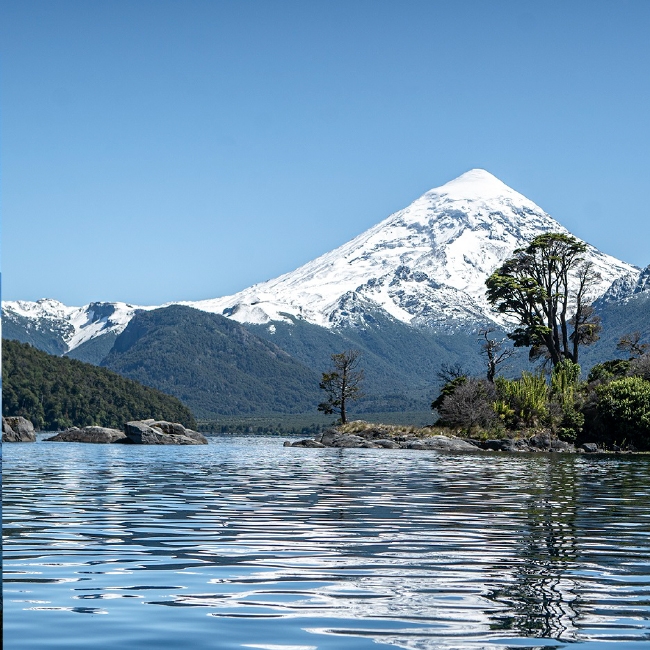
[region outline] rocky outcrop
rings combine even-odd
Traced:
[[[126,443],[131,442],[124,432],[114,429],[96,426],[89,426],[81,428],[73,427],[66,430],[44,440],[44,441],[63,442],[75,442],[103,444]]]
[[[480,440],[472,440],[472,443],[485,450],[492,451],[515,452],[558,452],[573,453],[576,451],[574,446],[570,443],[558,439],[547,433],[541,433],[528,438],[512,438]]]
[[[2,417],[2,442],[35,442],[36,438],[33,424],[28,420],[23,417],[10,417]]]
[[[124,427],[124,433],[131,443],[137,444],[156,445],[193,445],[208,444],[207,439],[201,434],[195,431],[187,429],[180,424],[163,421],[149,420],[127,422]]]
[[[134,421],[126,423],[124,431],[98,426],[89,426],[81,428],[72,427],[44,440],[48,442],[76,442],[102,444],[114,444],[118,443],[137,444],[170,445],[199,445],[208,443],[207,438],[200,433],[186,428],[181,424],[151,419],[143,421]],[[36,442],[33,424],[22,417],[2,417],[3,430],[2,437],[2,442]]]
[[[465,440],[459,438],[440,435],[436,435],[422,439],[421,444],[423,444],[425,449],[441,451],[476,451],[480,450],[476,446]]]
[[[576,449],[573,444],[558,439],[547,432],[541,432],[529,437],[482,440],[458,438],[452,435],[434,435],[431,429],[424,428],[414,433],[394,427],[377,425],[357,428],[353,427],[354,433],[347,433],[336,428],[327,429],[312,440],[310,439],[283,443],[289,447],[374,448],[424,450],[455,452],[498,451],[503,452],[554,452],[575,453]],[[586,443],[577,451],[591,453],[600,451],[594,444]]]
[[[340,448],[368,448],[430,450],[441,451],[481,451],[477,446],[459,438],[440,435],[418,437],[408,434],[393,436],[389,436],[388,432],[380,427],[373,427],[353,434],[342,432],[334,428],[328,429],[314,439],[300,440],[293,443],[289,441],[285,442],[285,446],[323,448],[321,447]]]

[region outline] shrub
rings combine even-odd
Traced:
[[[551,394],[564,406],[573,406],[575,398],[575,394],[581,371],[579,364],[572,362],[571,360],[565,359],[553,368],[551,379]]]
[[[603,382],[607,382],[619,378],[626,377],[630,367],[630,361],[618,359],[604,362],[593,366],[588,375],[587,382],[590,383],[598,381]]]
[[[496,397],[496,391],[492,383],[474,378],[468,378],[463,382],[457,384],[453,392],[445,396],[438,410],[441,417],[440,423],[453,427],[457,426],[468,430],[474,427],[488,428],[496,422],[496,415],[491,405]]]
[[[495,383],[499,399],[513,411],[513,415],[506,422],[507,426],[515,427],[520,425],[527,426],[537,426],[548,414],[547,400],[548,396],[548,388],[545,379],[542,375],[523,372],[521,378],[517,380],[510,380],[500,377],[496,379]],[[498,407],[503,413],[503,405]]]
[[[569,442],[574,442],[582,431],[585,421],[585,417],[583,413],[572,405],[562,409],[562,417],[557,428],[557,435],[559,439]]]
[[[641,449],[650,449],[650,382],[638,377],[627,377],[622,379],[618,379],[597,388],[597,412],[612,439],[620,444],[627,443]]]
[[[441,389],[439,395],[431,404],[432,410],[439,410],[444,402],[445,398],[453,394],[457,388],[459,386],[463,385],[467,380],[467,375],[461,375],[446,382]]]
[[[630,369],[629,371],[632,376],[637,376],[642,378],[646,380],[646,381],[650,381],[650,354],[645,354],[630,362]]]
[[[568,442],[574,442],[581,431],[585,420],[584,416],[577,407],[576,400],[579,384],[579,379],[581,371],[580,366],[570,360],[566,359],[554,367],[551,377],[551,402],[549,409],[551,423],[559,438]]]

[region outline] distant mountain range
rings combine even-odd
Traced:
[[[98,302],[74,308],[53,300],[3,302],[3,336],[26,342],[53,354],[64,354],[104,366],[182,398],[198,414],[269,412],[296,412],[315,407],[319,372],[326,368],[330,354],[352,346],[364,350],[371,393],[365,404],[378,410],[421,408],[430,401],[436,371],[442,363],[460,363],[477,371],[482,367],[475,332],[484,325],[507,329],[508,323],[492,311],[485,298],[485,279],[516,249],[544,232],[569,232],[543,210],[484,170],[473,170],[429,192],[353,240],[294,271],[231,296],[173,305],[149,306]],[[607,325],[602,343],[583,355],[587,363],[611,356],[618,336],[634,329],[650,332],[650,266],[643,270],[589,247],[586,256],[601,276],[592,296]],[[295,378],[295,391],[281,379]],[[207,375],[224,379],[209,385]],[[278,388],[257,391],[252,385]],[[195,360],[203,359],[200,372]],[[249,355],[255,362],[243,363]]]

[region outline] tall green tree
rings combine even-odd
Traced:
[[[327,394],[327,400],[318,405],[318,410],[328,414],[339,413],[342,425],[347,422],[347,403],[362,398],[361,386],[364,376],[364,370],[359,368],[361,351],[355,350],[350,350],[337,354],[331,355],[333,367],[329,372],[324,372],[319,386]]]
[[[561,233],[546,233],[533,239],[526,247],[515,250],[512,256],[486,280],[488,301],[501,313],[513,316],[518,320],[518,327],[508,335],[517,347],[530,347],[531,359],[546,355],[555,367],[565,359],[578,363],[579,345],[588,345],[599,339],[600,321],[590,304],[590,294],[600,277],[591,264],[583,258],[587,245],[568,234]]]

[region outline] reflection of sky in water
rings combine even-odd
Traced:
[[[5,648],[49,648],[54,634],[61,647],[216,648],[348,648],[355,650],[384,644],[408,649],[554,647],[568,643],[591,649],[650,641],[650,457],[607,458],[485,454],[464,456],[397,450],[305,450],[284,448],[278,439],[219,438],[207,447],[180,449],[44,443],[6,447],[4,463],[5,571]]]

